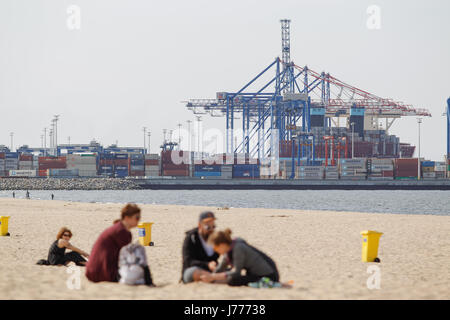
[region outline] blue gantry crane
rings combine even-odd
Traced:
[[[390,99],[382,98],[348,84],[324,72],[319,73],[312,70],[306,66],[302,67],[295,65],[290,56],[290,20],[280,20],[281,24],[282,48],[282,60],[278,57],[239,90],[234,92],[218,92],[215,99],[193,99],[186,102],[186,107],[196,114],[204,114],[208,113],[212,116],[224,116],[226,120],[226,153],[246,153],[253,157],[263,159],[278,153],[281,142],[290,140],[292,147],[298,143],[298,157],[314,160],[314,136],[311,132],[311,119],[323,121],[323,128],[330,128],[334,117],[344,117],[348,119],[356,112],[375,119],[386,118],[386,129],[390,128],[395,119],[405,116],[432,116],[426,109],[415,109],[411,106]],[[269,82],[260,83],[269,75]],[[241,126],[236,122],[241,118]],[[235,143],[235,137],[239,139],[239,143]]]
[[[447,120],[447,159],[450,159],[450,96],[447,100],[447,108],[446,112]]]

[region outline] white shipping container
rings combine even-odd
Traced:
[[[9,170],[9,176],[14,177],[35,177],[36,175],[36,170]]]
[[[151,160],[158,160],[160,159],[160,155],[158,154],[145,154],[144,157],[144,159]]]
[[[436,177],[436,173],[434,172],[424,172],[422,175],[423,178],[434,178]]]
[[[80,177],[93,177],[97,176],[97,172],[95,169],[94,171],[90,170],[89,171],[83,170],[79,170],[78,172]]]
[[[393,171],[394,166],[392,165],[394,164],[372,164],[370,168],[371,168],[372,171]]]

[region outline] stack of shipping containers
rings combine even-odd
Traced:
[[[171,151],[167,150],[161,152],[161,158],[162,176],[168,176],[189,177],[191,168],[190,163],[190,152],[184,151]]]
[[[38,160],[38,175],[41,176],[47,176],[48,174],[48,169],[66,169],[66,157],[39,157]]]
[[[77,170],[80,177],[93,177],[97,176],[97,155],[94,153],[75,153],[67,155],[67,169],[74,170],[73,174],[75,175]]]
[[[195,164],[194,167],[193,177],[206,178],[221,178],[222,174],[222,166],[217,164],[211,165]]]
[[[18,169],[21,170],[31,170],[35,169],[33,166],[33,155],[31,154],[20,154],[19,159],[19,165]]]
[[[15,152],[11,152],[9,153],[5,153],[5,173],[7,177],[9,175],[9,171],[14,170],[18,170],[19,162],[19,153]]]
[[[130,162],[129,165],[130,171],[129,176],[141,177],[145,176],[145,161],[144,154],[130,154],[129,157]]]
[[[324,175],[324,167],[320,166],[304,166],[300,165],[302,166],[298,166],[296,176],[297,179],[304,180],[319,180],[323,179]]]
[[[145,167],[145,176],[150,177],[155,177],[160,176],[160,166],[161,166],[159,154],[146,154],[144,155]]]
[[[394,173],[396,181],[397,180],[406,180],[417,179],[418,171],[418,159],[416,158],[410,158],[408,159],[395,159],[395,168]]]
[[[19,155],[19,160],[18,169],[17,171],[13,170],[10,170],[9,175],[10,176],[23,177],[35,177],[37,174],[36,168],[34,166],[33,155],[31,154],[25,154],[23,153]]]
[[[336,166],[325,166],[324,174],[324,178],[327,180],[337,180],[339,177],[338,167]]]
[[[259,179],[260,175],[259,165],[257,164],[234,164],[232,168],[232,178],[241,179]]]
[[[7,176],[5,169],[5,153],[0,153],[0,177],[4,177]]]
[[[436,179],[444,179],[446,176],[446,163],[444,162],[436,162],[435,165],[435,171]]]
[[[98,157],[98,175],[102,176],[103,177],[114,177],[114,154],[110,153],[100,153]]]
[[[365,180],[367,175],[367,158],[354,158],[352,159],[339,159],[340,178],[344,180]]]
[[[436,179],[435,166],[435,162],[433,161],[421,161],[421,170],[422,178],[425,180],[432,180]]]
[[[128,177],[129,173],[129,155],[126,153],[117,153],[115,154],[114,155],[114,176],[118,178]]]
[[[393,161],[394,160],[386,158],[388,159],[368,159],[367,165],[368,171],[368,180],[393,180],[394,178],[394,168]]]

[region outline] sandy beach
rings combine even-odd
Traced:
[[[0,299],[450,299],[450,216],[441,216],[317,211],[229,208],[162,205],[142,205],[142,222],[154,222],[152,236],[155,246],[146,249],[152,275],[157,288],[135,287],[112,283],[93,284],[87,280],[81,268],[81,289],[68,289],[67,282],[73,274],[67,272],[73,268],[35,265],[36,261],[47,257],[48,249],[60,227],[68,226],[74,234],[72,244],[89,252],[98,235],[118,217],[122,204],[101,204],[38,200],[0,199],[0,215],[11,216],[9,223],[10,237],[0,237]],[[258,289],[199,283],[184,285],[179,283],[181,271],[181,248],[185,231],[196,226],[199,212],[206,209],[214,210],[218,219],[217,224],[219,230],[230,226],[234,236],[242,237],[274,258],[279,269],[282,281],[294,280],[293,289]],[[384,233],[380,241],[379,256],[382,262],[378,264],[361,262],[361,230],[378,230]],[[381,280],[380,289],[369,289],[366,284],[369,276],[366,269],[373,264],[380,268]],[[138,240],[138,230],[133,229],[133,241]]]

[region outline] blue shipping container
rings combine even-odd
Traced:
[[[238,170],[236,171],[247,170],[258,170],[259,172],[259,165],[257,164],[236,164],[238,165],[233,165],[233,171]]]
[[[15,152],[11,152],[9,153],[5,153],[5,158],[8,159],[17,159],[19,157],[19,153]]]
[[[130,157],[132,160],[139,159],[137,160],[142,159],[142,160],[144,159],[144,155],[142,154],[131,154]]]
[[[131,165],[140,165],[144,166],[145,165],[145,161],[144,159],[140,160],[142,159],[131,159],[130,162]]]
[[[115,171],[127,171],[129,170],[128,166],[116,166],[115,169]]]
[[[433,167],[435,166],[435,162],[433,161],[424,161],[421,163],[422,167]]]
[[[111,160],[115,159],[114,158],[114,154],[108,153],[101,153],[103,154],[99,154],[100,159]]]
[[[120,153],[118,153],[114,155],[114,158],[117,159],[128,159],[128,154]]]
[[[235,178],[258,178],[260,177],[260,173],[259,170],[255,171],[257,170],[251,171],[253,170],[243,170],[241,171],[233,171],[232,173],[232,177]]]
[[[221,166],[219,165],[195,165],[194,168],[194,172],[221,172]]]

